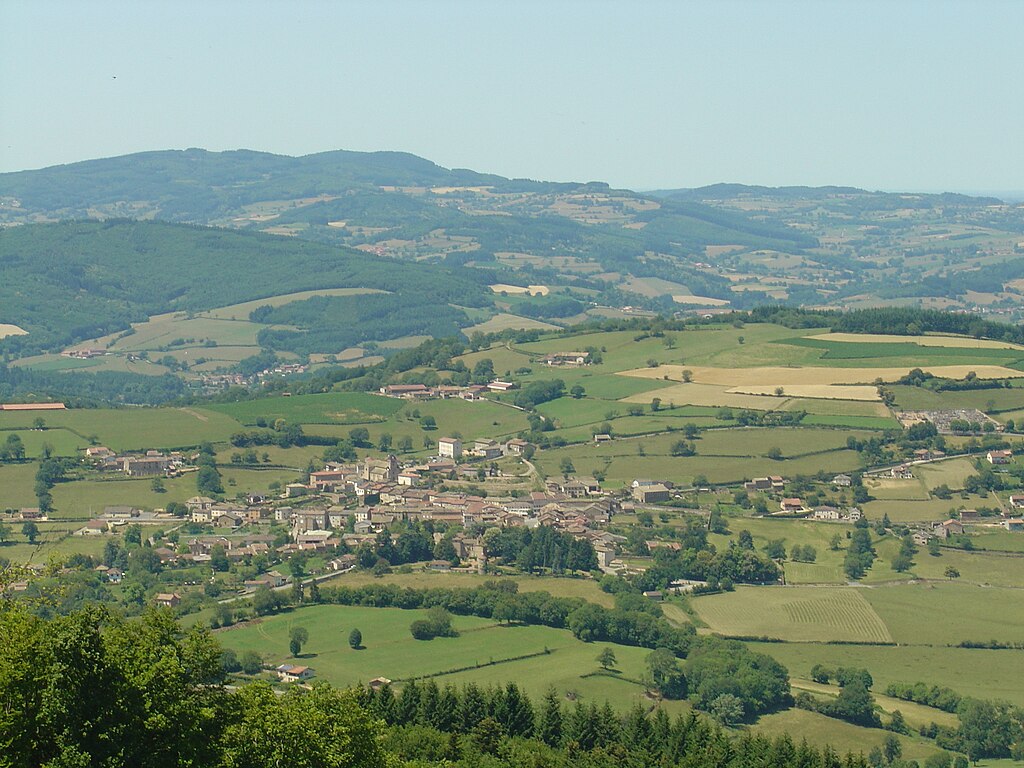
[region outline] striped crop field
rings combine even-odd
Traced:
[[[826,642],[833,641],[891,643],[893,639],[887,626],[857,588],[837,587],[739,587],[734,592],[694,599],[693,605],[700,617],[714,632],[729,636],[766,637],[795,642]]]

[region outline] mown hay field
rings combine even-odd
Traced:
[[[864,597],[884,622],[897,642],[907,644],[955,645],[965,641],[980,641],[997,640],[1007,642],[1019,641],[1024,619],[1024,594],[1021,590],[986,587],[949,581],[941,581],[862,590]],[[915,559],[929,558],[926,553]]]
[[[745,385],[726,390],[730,393],[735,393],[761,395],[773,395],[777,397],[782,397],[787,395],[800,398],[817,399],[867,401],[876,401],[881,399],[876,387],[864,385],[849,385],[791,384],[784,387],[782,394],[776,394],[777,387],[753,385]]]
[[[738,587],[734,592],[698,598],[693,601],[694,609],[712,631],[735,636],[761,636],[790,641],[845,641],[886,643],[894,641],[884,622],[857,589],[837,587]]]
[[[1024,346],[1008,342],[957,336],[938,335],[906,336],[883,334],[825,333],[806,337],[818,340],[827,341],[857,343],[894,343],[903,344],[912,343],[920,346],[931,347],[954,347],[978,349],[999,349],[1024,350]]]

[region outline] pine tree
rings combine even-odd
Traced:
[[[562,709],[557,692],[554,688],[550,687],[543,698],[540,712],[537,719],[536,736],[549,746],[556,747],[561,743],[562,735]]]

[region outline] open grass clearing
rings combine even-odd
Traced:
[[[204,441],[224,441],[242,426],[227,414],[204,408],[163,408],[77,409],[44,412],[0,412],[0,430],[11,428],[20,429],[31,428],[35,418],[43,418],[47,428],[60,428],[65,429],[87,440],[91,437],[115,451],[194,446]]]
[[[85,449],[88,445],[88,441],[71,431],[63,428],[51,428],[43,430],[30,429],[8,430],[0,430],[0,442],[5,441],[11,435],[17,435],[24,445],[26,457],[33,458],[41,456],[45,445],[49,447],[55,456],[80,456],[79,451]]]
[[[755,548],[762,550],[769,541],[782,540],[788,553],[795,546],[810,546],[815,549],[816,559],[814,563],[804,563],[788,560],[784,563],[786,583],[794,585],[830,583],[845,584],[847,580],[841,566],[846,549],[830,550],[831,539],[838,534],[841,538],[841,547],[846,548],[846,535],[852,528],[850,524],[835,522],[822,522],[805,519],[796,519],[744,517],[729,517],[728,522],[730,535],[709,534],[709,540],[721,549],[728,548],[730,541],[736,541],[740,531],[747,530],[753,538]]]
[[[630,694],[641,695],[644,688],[613,676],[582,677],[599,670],[596,657],[605,644],[587,644],[575,639],[568,631],[539,626],[500,626],[487,619],[454,615],[452,624],[460,633],[459,637],[417,641],[409,634],[409,623],[426,615],[426,611],[329,605],[317,605],[294,610],[241,627],[216,633],[222,644],[240,653],[250,649],[261,653],[269,664],[295,663],[288,651],[290,627],[304,626],[310,637],[298,662],[314,668],[318,677],[338,685],[349,685],[383,675],[395,680],[434,675],[458,668],[534,654],[531,658],[476,668],[435,678],[439,685],[475,682],[482,685],[501,684],[513,679],[533,697],[539,699],[551,684],[563,693],[572,689],[600,704],[606,699],[623,709],[633,705]],[[643,674],[646,649],[613,645],[622,677],[638,678]],[[364,649],[355,651],[348,646],[348,634],[354,627],[362,632]]]
[[[488,287],[496,294],[521,295],[538,295],[545,296],[550,293],[549,287],[544,285],[539,285],[519,286],[507,284],[494,284]]]
[[[898,335],[882,334],[830,333],[816,334],[807,338],[829,341],[857,343],[894,343],[903,344],[910,343],[927,347],[956,347],[976,349],[1008,349],[1024,351],[1024,346],[1008,342],[959,336],[943,335],[902,336]]]
[[[794,676],[809,677],[811,668],[818,663],[831,667],[852,666],[867,668],[875,680],[874,690],[881,692],[892,682],[923,682],[929,685],[947,686],[964,695],[987,699],[1003,699],[1024,707],[1024,651],[949,648],[940,646],[931,647],[897,648],[891,646],[845,645],[821,643],[753,643],[749,647],[775,658],[786,666]]]
[[[152,491],[151,478],[127,478],[121,475],[112,474],[104,479],[90,479],[59,483],[51,490],[55,510],[48,515],[52,519],[65,519],[88,520],[102,515],[107,506],[132,506],[147,509],[165,508],[167,504],[173,501],[182,503],[197,494],[195,474],[163,480],[165,491],[161,493]]]
[[[879,708],[889,714],[896,710],[901,711],[910,727],[916,729],[935,723],[946,727],[955,728],[960,723],[957,715],[932,707],[887,696],[876,691],[871,692]],[[823,684],[800,678],[791,678],[791,686],[794,691],[806,691],[820,697],[837,698],[842,689],[836,684]]]
[[[792,641],[825,641],[892,642],[892,637],[884,622],[856,588],[830,587],[738,587],[734,592],[698,598],[693,601],[694,609],[712,631],[735,636],[763,636]]]
[[[914,474],[919,477],[929,491],[943,484],[953,490],[962,489],[965,481],[968,477],[974,475],[977,471],[972,460],[968,458],[957,458],[949,460],[918,465],[914,467]]]
[[[16,325],[3,323],[0,323],[0,339],[12,336],[28,335],[28,332]]]
[[[941,500],[937,499],[919,500],[895,499],[880,499],[861,505],[862,510],[870,520],[878,520],[887,515],[894,523],[910,523],[928,521],[939,522],[948,518],[951,510],[963,503],[959,500]]]
[[[357,424],[382,420],[402,409],[407,403],[403,400],[362,392],[333,392],[323,394],[301,395],[289,397],[274,397],[231,403],[211,405],[209,409],[226,415],[246,425],[255,425],[257,419],[261,418],[272,424],[277,419],[283,419],[289,423],[312,424]]]
[[[882,619],[898,643],[954,645],[967,640],[983,640],[1018,641],[1024,621],[1024,590],[989,588],[953,582],[930,582],[860,590],[864,597]],[[926,554],[917,556],[918,561],[930,557]]]
[[[498,313],[492,317],[477,324],[464,329],[464,333],[468,335],[477,332],[486,334],[495,333],[510,329],[520,329],[529,330],[534,329],[547,330],[556,329],[560,327],[549,323],[508,313]]]
[[[927,501],[931,498],[921,480],[914,478],[870,477],[864,479],[864,484],[873,498],[880,500],[913,501]]]
[[[810,415],[864,417],[874,417],[887,420],[895,426],[897,422],[893,419],[889,408],[882,403],[851,400],[830,400],[793,398],[788,400],[776,410],[793,411],[805,411]]]
[[[34,462],[27,462],[19,464],[6,463],[0,464],[0,509],[19,509],[23,507],[35,507],[39,505],[33,490],[38,463]]]
[[[782,394],[775,394],[779,387],[746,385],[726,390],[731,393],[762,395],[770,395],[781,398],[788,395],[800,398],[815,399],[869,401],[876,401],[881,399],[876,387],[863,385],[849,385],[791,384],[784,387]]]
[[[795,708],[761,717],[749,730],[766,736],[775,737],[787,734],[794,738],[805,738],[809,744],[819,747],[830,745],[841,755],[850,752],[854,754],[866,754],[874,747],[881,749],[888,732],[881,729],[864,728],[809,711]],[[904,759],[922,760],[941,751],[920,737],[898,736],[902,747]]]
[[[900,385],[892,388],[899,408],[909,410],[943,410],[975,408],[986,412],[999,410],[1001,419],[1013,418],[1008,412],[1024,409],[1024,389],[1019,387],[957,391],[935,392],[925,388]]]
[[[301,301],[317,296],[349,296],[382,293],[387,293],[379,289],[361,288],[338,288],[336,289],[320,289],[284,294],[227,306],[199,313],[201,316],[218,319],[231,320],[249,320],[249,316],[252,311],[262,306],[278,307],[292,302]]]
[[[641,378],[662,378],[667,375],[670,380],[683,381],[683,370],[689,370],[693,382],[728,387],[772,387],[811,384],[824,385],[835,385],[870,384],[877,379],[884,381],[894,381],[906,375],[912,367],[858,367],[840,368],[813,366],[795,367],[769,366],[742,368],[726,368],[701,366],[663,365],[656,368],[641,368],[622,372],[623,375]],[[1012,378],[1024,376],[1023,372],[997,365],[932,365],[922,369],[937,376],[960,379],[973,371],[980,379],[993,379]]]

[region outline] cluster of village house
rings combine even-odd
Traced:
[[[184,470],[190,459],[179,452],[164,453],[156,450],[150,450],[142,454],[118,454],[104,446],[89,446],[85,452],[86,460],[92,463],[98,469],[104,471],[119,471],[130,477],[149,477],[174,476]]]

